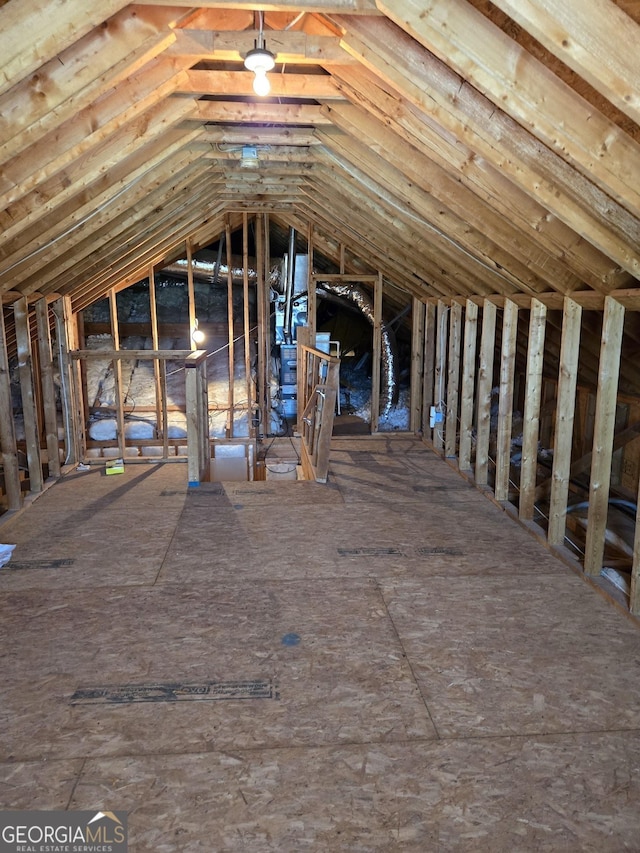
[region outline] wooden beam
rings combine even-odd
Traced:
[[[394,88],[385,84],[378,74],[368,70],[361,63],[356,70],[349,68],[346,77],[333,76],[348,100],[371,113],[424,156],[419,163],[419,172],[427,178],[426,189],[432,187],[437,198],[481,231],[489,233],[497,246],[509,246],[509,252],[531,268],[532,273],[549,281],[553,287],[561,292],[573,291],[587,284],[599,288],[605,281],[610,286],[621,278],[621,274],[611,261],[584,242],[576,242],[569,227],[548,214],[538,200],[524,192],[503,172],[498,164],[492,164],[485,158],[480,158],[459,135],[438,133],[438,125],[422,110],[418,110]],[[449,197],[442,181],[443,171],[452,181]]]
[[[0,98],[0,129],[3,140],[0,162],[12,156],[23,156],[27,147],[75,116],[163,51],[175,39],[171,26],[176,20],[174,8],[158,6],[154,9],[145,9],[129,6],[117,14],[103,27],[97,27],[67,49],[58,53],[44,65],[39,66],[36,74],[17,83]],[[78,2],[64,4],[77,10]],[[22,44],[32,44],[32,34]],[[46,11],[42,17],[48,17],[52,12]],[[29,103],[29,109],[24,109],[24,103]]]
[[[13,410],[9,363],[6,342],[6,335],[4,315],[4,308],[0,304],[0,445],[4,484],[4,491],[7,497],[7,509],[12,510],[20,509],[22,502],[18,457]]]
[[[424,345],[425,304],[413,296],[412,305],[412,333],[411,356],[410,393],[410,431],[417,434],[422,428],[422,421],[423,401],[422,397],[423,385]]]
[[[187,282],[188,304],[189,326],[189,341],[191,349],[195,351],[199,348],[195,341],[194,336],[197,320],[196,316],[195,295],[193,269],[193,263],[191,243],[189,238],[187,238],[185,247],[187,264]]]
[[[212,197],[212,193],[193,186],[187,181],[184,185],[177,184],[175,196],[167,201],[167,206],[160,209],[151,210],[145,220],[138,209],[133,220],[127,218],[123,228],[119,219],[108,235],[95,235],[96,251],[92,261],[90,250],[90,241],[84,240],[76,264],[71,266],[66,281],[73,296],[75,310],[82,308],[105,295],[113,286],[118,291],[146,277],[149,265],[162,265],[167,257],[174,257],[182,248],[186,236],[204,227],[210,218],[215,218],[218,207]],[[172,214],[191,202],[196,210],[184,211],[175,218]],[[209,201],[209,215],[203,221],[201,204]],[[62,257],[61,265],[66,266]]]
[[[559,5],[550,0],[493,0],[494,4],[522,26],[551,52],[636,123],[640,125],[640,74],[636,60],[640,52],[640,30],[620,6],[610,0],[601,0],[586,4],[581,0],[565,0]]]
[[[445,430],[445,457],[452,458],[456,457],[456,445],[458,422],[459,387],[460,379],[460,354],[462,338],[462,306],[456,302],[451,305],[449,312],[449,343],[447,369],[446,415]]]
[[[630,602],[629,604],[631,613],[637,616],[640,615],[640,482],[639,480],[635,526],[632,567],[630,589]]]
[[[377,4],[388,16],[426,48],[439,56],[452,68],[545,145],[575,166],[587,177],[637,216],[640,212],[640,198],[636,177],[640,172],[640,147],[591,103],[586,101],[541,61],[525,50],[466,0],[430,0],[426,15],[424,2],[413,0],[382,0]],[[633,83],[640,85],[640,74],[632,62],[625,62],[630,78],[624,81],[624,91],[635,105],[635,121],[639,114],[640,99]],[[640,29],[632,24],[613,3],[608,3],[616,12],[621,32],[631,32],[627,45],[635,51],[640,47]],[[600,35],[583,3],[580,19],[587,24],[594,43]],[[575,0],[563,10],[565,21],[571,21],[571,39],[577,23],[571,16],[579,0]],[[618,56],[621,48],[619,36],[611,44],[611,54]],[[550,26],[558,33],[551,19]]]
[[[424,344],[423,389],[422,429],[424,436],[433,442],[433,431],[430,425],[430,409],[435,403],[434,397],[435,379],[436,326],[436,303],[432,300],[428,300],[425,307]]]
[[[51,477],[59,477],[61,472],[59,453],[56,397],[53,373],[53,362],[49,318],[49,309],[46,299],[39,299],[35,305],[40,372],[40,381],[42,392],[44,427],[48,459],[48,470]]]
[[[172,95],[179,79],[175,64],[163,58],[157,58],[75,114],[62,124],[38,136],[33,143],[4,164],[0,176],[0,208],[4,208],[65,169],[73,168],[73,163],[92,149],[101,155],[100,146],[105,145],[110,137],[118,134],[125,125],[132,123],[139,127],[143,115],[159,101]]]
[[[514,302],[507,299],[503,311],[502,338],[499,391],[499,402],[496,459],[495,488],[495,500],[505,503],[509,498],[513,407],[514,401],[515,363],[517,337],[518,309]]]
[[[478,390],[476,428],[477,432],[476,447],[475,480],[478,486],[485,487],[488,483],[488,476],[491,412],[491,394],[493,383],[494,360],[496,329],[496,307],[491,301],[485,300],[483,307],[479,369],[478,374]]]
[[[76,223],[83,218],[80,212],[90,198],[89,213],[94,213],[99,203],[96,196],[101,193],[116,194],[115,184],[122,173],[132,166],[137,155],[140,161],[151,160],[152,142],[160,144],[163,138],[167,141],[167,132],[193,111],[193,105],[179,100],[166,99],[149,111],[141,123],[127,125],[100,148],[99,157],[95,151],[87,152],[61,173],[53,176],[31,193],[8,207],[2,214],[6,219],[0,256],[5,262],[13,258],[14,252],[24,248],[25,236],[41,234],[38,245],[45,241],[43,220],[55,228],[57,222],[64,219],[60,209],[69,201],[73,219]],[[188,132],[180,131],[184,145]],[[141,153],[146,146],[150,146],[146,155]],[[61,229],[59,224],[55,232],[60,233]],[[126,163],[130,155],[133,162]]]
[[[314,277],[313,268],[314,237],[315,235],[313,222],[309,219],[307,221],[307,252],[308,256],[307,269],[307,298],[308,302],[307,323],[309,327],[311,335],[311,340],[315,343],[317,324],[317,304],[316,281]]]
[[[391,196],[385,189],[363,173],[355,180],[350,177],[354,167],[345,162],[346,171],[341,168],[331,172],[331,181],[322,174],[314,173],[309,182],[301,188],[303,193],[309,196],[310,211],[317,219],[324,207],[324,199],[331,199],[330,206],[325,212],[326,217],[335,222],[352,244],[359,247],[359,254],[383,270],[388,269],[388,275],[392,280],[421,281],[418,296],[432,295],[450,297],[455,294],[469,295],[479,288],[486,294],[490,289],[465,267],[465,258],[458,252],[452,251],[451,244],[443,240],[433,246],[426,222],[422,228],[409,218],[403,219],[399,216],[400,200]],[[411,284],[403,288],[411,293]],[[381,161],[378,168],[384,168]]]
[[[228,407],[226,433],[227,438],[232,438],[234,434],[235,378],[234,333],[233,279],[232,247],[231,240],[232,235],[230,219],[226,215],[225,222],[225,238],[227,267],[228,271],[227,278],[227,308],[228,330],[228,375],[229,379],[228,394]]]
[[[156,432],[163,442],[163,458],[168,458],[168,435],[166,369],[166,362],[154,358],[153,364],[154,376],[154,394],[156,417]],[[159,341],[155,271],[151,264],[148,277],[149,289],[150,324],[151,327],[152,347],[155,351],[159,349]]]
[[[602,569],[608,513],[608,507],[620,361],[625,309],[620,303],[609,297],[606,301],[603,321],[594,430],[594,441],[589,490],[589,504],[584,564],[585,573],[594,576],[599,575]]]
[[[257,388],[260,417],[259,434],[259,439],[271,432],[270,423],[271,414],[267,396],[268,386],[268,373],[270,362],[270,314],[269,289],[266,285],[264,254],[264,217],[258,214],[255,218],[255,235],[257,280],[256,285],[256,303],[258,330],[257,334],[258,342],[257,367]]]
[[[278,127],[267,127],[248,125],[230,125],[228,126],[206,126],[203,132],[202,139],[217,146],[241,145],[300,147],[307,147],[321,144],[314,134],[313,128],[284,126]],[[253,171],[246,169],[241,173],[245,177],[255,175]],[[215,152],[220,159],[225,154],[224,147]],[[260,150],[257,157],[260,161]],[[238,166],[242,168],[240,162]]]
[[[461,391],[460,424],[459,457],[459,468],[463,471],[471,470],[471,454],[473,423],[473,411],[475,395],[476,355],[478,320],[478,306],[467,299],[465,313],[465,318]]]
[[[305,126],[330,125],[332,120],[322,112],[320,105],[294,103],[282,104],[263,101],[249,102],[227,101],[218,100],[214,101],[198,100],[196,106],[198,116],[201,121],[228,125],[254,123]]]
[[[71,310],[71,300],[69,296],[58,298],[53,305],[53,310],[56,317],[56,337],[58,338],[59,366],[61,384],[60,397],[64,422],[65,446],[65,464],[75,464],[82,458],[81,445],[84,435],[84,422],[80,415],[80,402],[76,393],[75,371],[70,354],[70,350],[77,346],[76,329]]]
[[[215,62],[242,62],[249,51],[253,50],[261,34],[259,30],[200,30],[185,28],[176,30],[176,41],[167,49],[166,55],[189,58],[195,62],[202,59]],[[295,64],[300,65],[311,64],[325,67],[337,63],[342,64],[354,61],[341,49],[339,37],[313,34],[298,30],[271,30],[264,32],[265,47],[276,56],[277,65]]]
[[[492,213],[455,178],[446,174],[426,158],[416,157],[416,148],[404,141],[384,123],[350,104],[335,104],[323,107],[324,111],[345,134],[338,137],[326,135],[324,130],[318,130],[317,137],[333,150],[338,151],[360,169],[370,182],[375,175],[375,181],[382,186],[395,205],[396,218],[404,206],[412,212],[413,218],[423,217],[423,241],[427,241],[440,256],[459,264],[463,262],[470,273],[493,290],[509,294],[521,288],[533,292],[547,290],[550,285],[531,268],[503,247],[509,242],[498,243],[491,237],[493,230],[486,221],[493,218]]]
[[[187,421],[187,452],[188,482],[190,487],[197,487],[204,481],[210,481],[210,454],[207,388],[207,352],[196,350],[188,355],[185,360],[186,409]]]
[[[115,397],[114,404],[116,409],[117,437],[120,456],[124,459],[126,442],[125,437],[124,403],[122,381],[123,375],[121,358],[115,358],[111,360],[114,378],[114,393]],[[119,351],[120,347],[119,322],[117,311],[117,293],[112,289],[109,293],[109,307],[112,339],[113,337],[114,350]]]
[[[634,277],[640,277],[640,252],[632,235],[638,231],[638,220],[552,150],[543,145],[523,127],[472,86],[466,85],[461,77],[388,19],[353,18],[344,22],[346,33],[342,40],[346,48],[393,86],[415,106],[472,149],[477,156],[486,157],[492,165],[499,168],[530,196]],[[421,7],[420,15],[427,17]]]
[[[237,96],[254,97],[253,85],[254,75],[247,71],[221,71],[189,70],[186,75],[180,89],[183,94]],[[321,100],[341,100],[343,97],[330,75],[306,74],[292,72],[278,73],[272,72],[268,75],[271,88],[269,97],[299,98]]]
[[[242,227],[243,282],[243,312],[242,316],[243,326],[244,364],[248,411],[248,428],[250,437],[254,435],[253,419],[255,395],[251,369],[251,346],[249,300],[249,231],[248,214],[243,212]]]
[[[437,318],[434,383],[434,405],[436,412],[436,419],[433,435],[433,446],[437,452],[442,453],[444,449],[444,423],[446,387],[445,379],[446,371],[446,360],[448,337],[448,330],[447,315],[450,308],[440,299],[437,304]]]
[[[75,349],[70,352],[71,361],[88,361],[97,360],[101,361],[108,359],[112,361],[123,360],[127,360],[166,359],[171,361],[185,359],[189,356],[192,350],[171,349],[172,350],[122,349],[99,350],[89,349]]]
[[[20,299],[13,304],[15,323],[18,359],[18,368],[20,383],[26,447],[27,460],[29,472],[30,488],[32,492],[42,492],[43,484],[42,465],[40,451],[38,418],[35,402],[35,379],[33,373],[33,362],[31,338],[29,320],[29,310],[26,299]]]
[[[65,0],[22,0],[17,4],[4,5],[0,10],[0,55],[2,59],[2,70],[0,76],[0,94],[56,56],[128,4],[125,0],[105,0],[98,4],[70,3]]]
[[[534,299],[531,306],[528,338],[522,455],[520,477],[519,516],[522,521],[532,521],[534,516],[535,494],[537,474],[540,409],[542,385],[542,373],[544,361],[544,347],[547,309],[544,304]]]
[[[557,396],[554,451],[548,529],[547,539],[551,545],[563,545],[565,536],[567,500],[569,491],[578,369],[582,307],[571,299],[567,298],[564,306]]]
[[[328,14],[375,15],[379,13],[376,7],[375,0],[328,0],[324,2],[316,0],[314,2],[304,3],[304,11],[309,13]],[[235,0],[232,4],[227,0],[199,0],[198,9],[228,9],[231,4],[234,9],[240,9],[270,11],[299,11],[301,7],[300,0],[279,0],[279,2],[255,2],[255,0]],[[172,0],[171,5],[177,7],[193,8],[193,3],[188,0]],[[159,0],[137,0],[138,5],[156,5]]]
[[[8,273],[0,273],[0,279],[20,276],[22,290],[29,294],[40,289],[42,282],[63,280],[76,297],[78,281],[73,280],[79,275],[82,286],[95,275],[104,275],[104,267],[122,266],[117,262],[102,263],[104,246],[114,240],[120,251],[116,254],[119,261],[128,248],[126,228],[139,236],[152,221],[157,232],[156,219],[161,219],[178,204],[185,220],[189,209],[184,197],[191,199],[196,195],[193,184],[198,154],[182,151],[183,138],[176,139],[170,130],[157,147],[146,148],[138,163],[127,162],[132,171],[121,175],[121,181],[97,194],[85,189],[90,200],[77,208],[72,200],[64,208],[65,217],[62,221],[53,214],[40,224],[40,242],[35,227],[33,240],[22,247],[12,260],[13,265]],[[174,235],[181,217],[173,216],[172,232]],[[142,278],[149,264],[142,262],[140,268]],[[102,288],[101,297],[108,291],[109,286]]]
[[[45,299],[48,304],[55,301],[60,298],[61,294],[57,292],[44,293],[36,291],[25,294],[18,290],[9,290],[2,293],[0,301],[5,305],[10,305],[18,299],[25,297],[27,298],[27,303],[30,305],[41,299]]]

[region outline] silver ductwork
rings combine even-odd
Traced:
[[[228,280],[229,266],[224,263],[219,264],[215,261],[204,260],[193,258],[192,263],[192,268],[194,279],[211,283],[217,282],[224,283]],[[186,279],[188,272],[188,263],[186,259],[181,259],[163,268],[161,273]],[[278,289],[281,276],[280,265],[272,266],[267,281],[267,285]],[[244,280],[244,271],[240,261],[239,264],[230,266],[233,284],[242,284]],[[257,271],[254,264],[247,269],[248,280],[250,284],[255,284],[257,280]]]
[[[397,354],[395,336],[391,328],[382,320],[381,325],[381,380],[380,403],[380,415],[384,416],[388,414],[392,406],[397,400],[398,391],[397,378]],[[324,282],[318,281],[317,292],[321,296],[323,291],[330,295],[337,296],[354,304],[368,321],[375,328],[374,307],[373,302],[369,294],[362,289],[353,285]]]
[[[382,321],[381,326],[381,371],[380,416],[387,415],[398,397],[397,364],[397,353],[395,335],[389,325]],[[318,281],[317,291],[319,296],[336,297],[349,302],[356,307],[373,327],[375,323],[373,301],[366,291],[356,285]],[[229,265],[212,260],[195,259],[191,260],[194,279],[211,283],[217,281],[223,283],[228,279]],[[271,290],[281,294],[289,292],[291,298],[291,289],[286,270],[283,275],[282,263],[271,266],[267,283]],[[187,277],[187,259],[181,259],[164,268],[163,273],[183,278]],[[232,280],[234,284],[242,284],[244,280],[244,272],[240,258],[231,268]],[[255,284],[257,280],[257,271],[255,265],[249,266],[247,273],[249,283]],[[289,261],[288,269],[292,271],[293,263]],[[290,258],[294,253],[290,249]]]

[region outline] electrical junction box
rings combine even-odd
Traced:
[[[435,406],[430,407],[430,428],[434,428],[437,423],[441,423],[443,421],[444,417],[442,412],[437,410]]]
[[[118,474],[124,473],[124,460],[120,458],[109,460],[106,465],[105,471],[107,475]]]

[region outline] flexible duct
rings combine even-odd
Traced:
[[[213,284],[216,280],[226,282],[229,272],[229,268],[227,264],[215,261],[203,260],[193,258],[192,263],[193,278]],[[181,259],[163,268],[161,274],[171,275],[183,278],[187,278],[188,268],[188,263],[186,259]],[[266,284],[278,289],[281,276],[280,266],[272,266]],[[232,282],[241,285],[244,281],[244,271],[242,265],[231,267]],[[257,270],[253,268],[247,268],[248,283],[255,284],[257,280]]]
[[[381,321],[381,380],[380,403],[380,415],[384,416],[388,414],[393,403],[397,402],[398,389],[397,380],[397,356],[395,335],[389,325]],[[323,282],[318,282],[318,295],[322,295],[322,291],[351,302],[358,308],[371,325],[375,329],[374,305],[370,297],[363,289],[353,285]]]
[[[380,415],[387,415],[397,399],[398,392],[397,373],[397,354],[395,336],[389,325],[382,321],[381,326],[381,382]],[[357,307],[373,328],[375,323],[373,302],[368,294],[357,286],[327,282],[323,282],[318,285],[319,296],[323,291],[328,295],[332,295],[348,301]],[[229,268],[226,264],[218,264],[212,260],[192,259],[193,274],[195,278],[212,283],[215,279],[216,271],[223,281],[228,276]],[[271,266],[267,285],[281,294],[286,283],[282,281],[281,264]],[[187,259],[182,259],[164,268],[161,272],[182,277],[187,277]],[[240,265],[231,267],[232,281],[239,284],[244,280],[244,270]],[[257,279],[257,272],[255,268],[249,268],[247,272],[249,283],[255,283]]]

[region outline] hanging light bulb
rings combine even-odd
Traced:
[[[266,74],[266,70],[262,68],[257,68],[255,71],[255,77],[253,83],[253,88],[255,93],[260,96],[265,96],[269,94],[270,90],[270,83]]]
[[[195,345],[199,345],[203,343],[206,337],[204,332],[198,328],[198,321],[196,318],[194,328],[192,335],[192,339]]]
[[[264,44],[262,12],[260,14],[260,22],[259,37],[255,44],[254,49],[250,50],[246,56],[244,62],[245,68],[255,74],[253,85],[254,92],[260,96],[265,96],[269,94],[270,90],[270,84],[266,74],[275,67],[275,55],[266,49]]]

